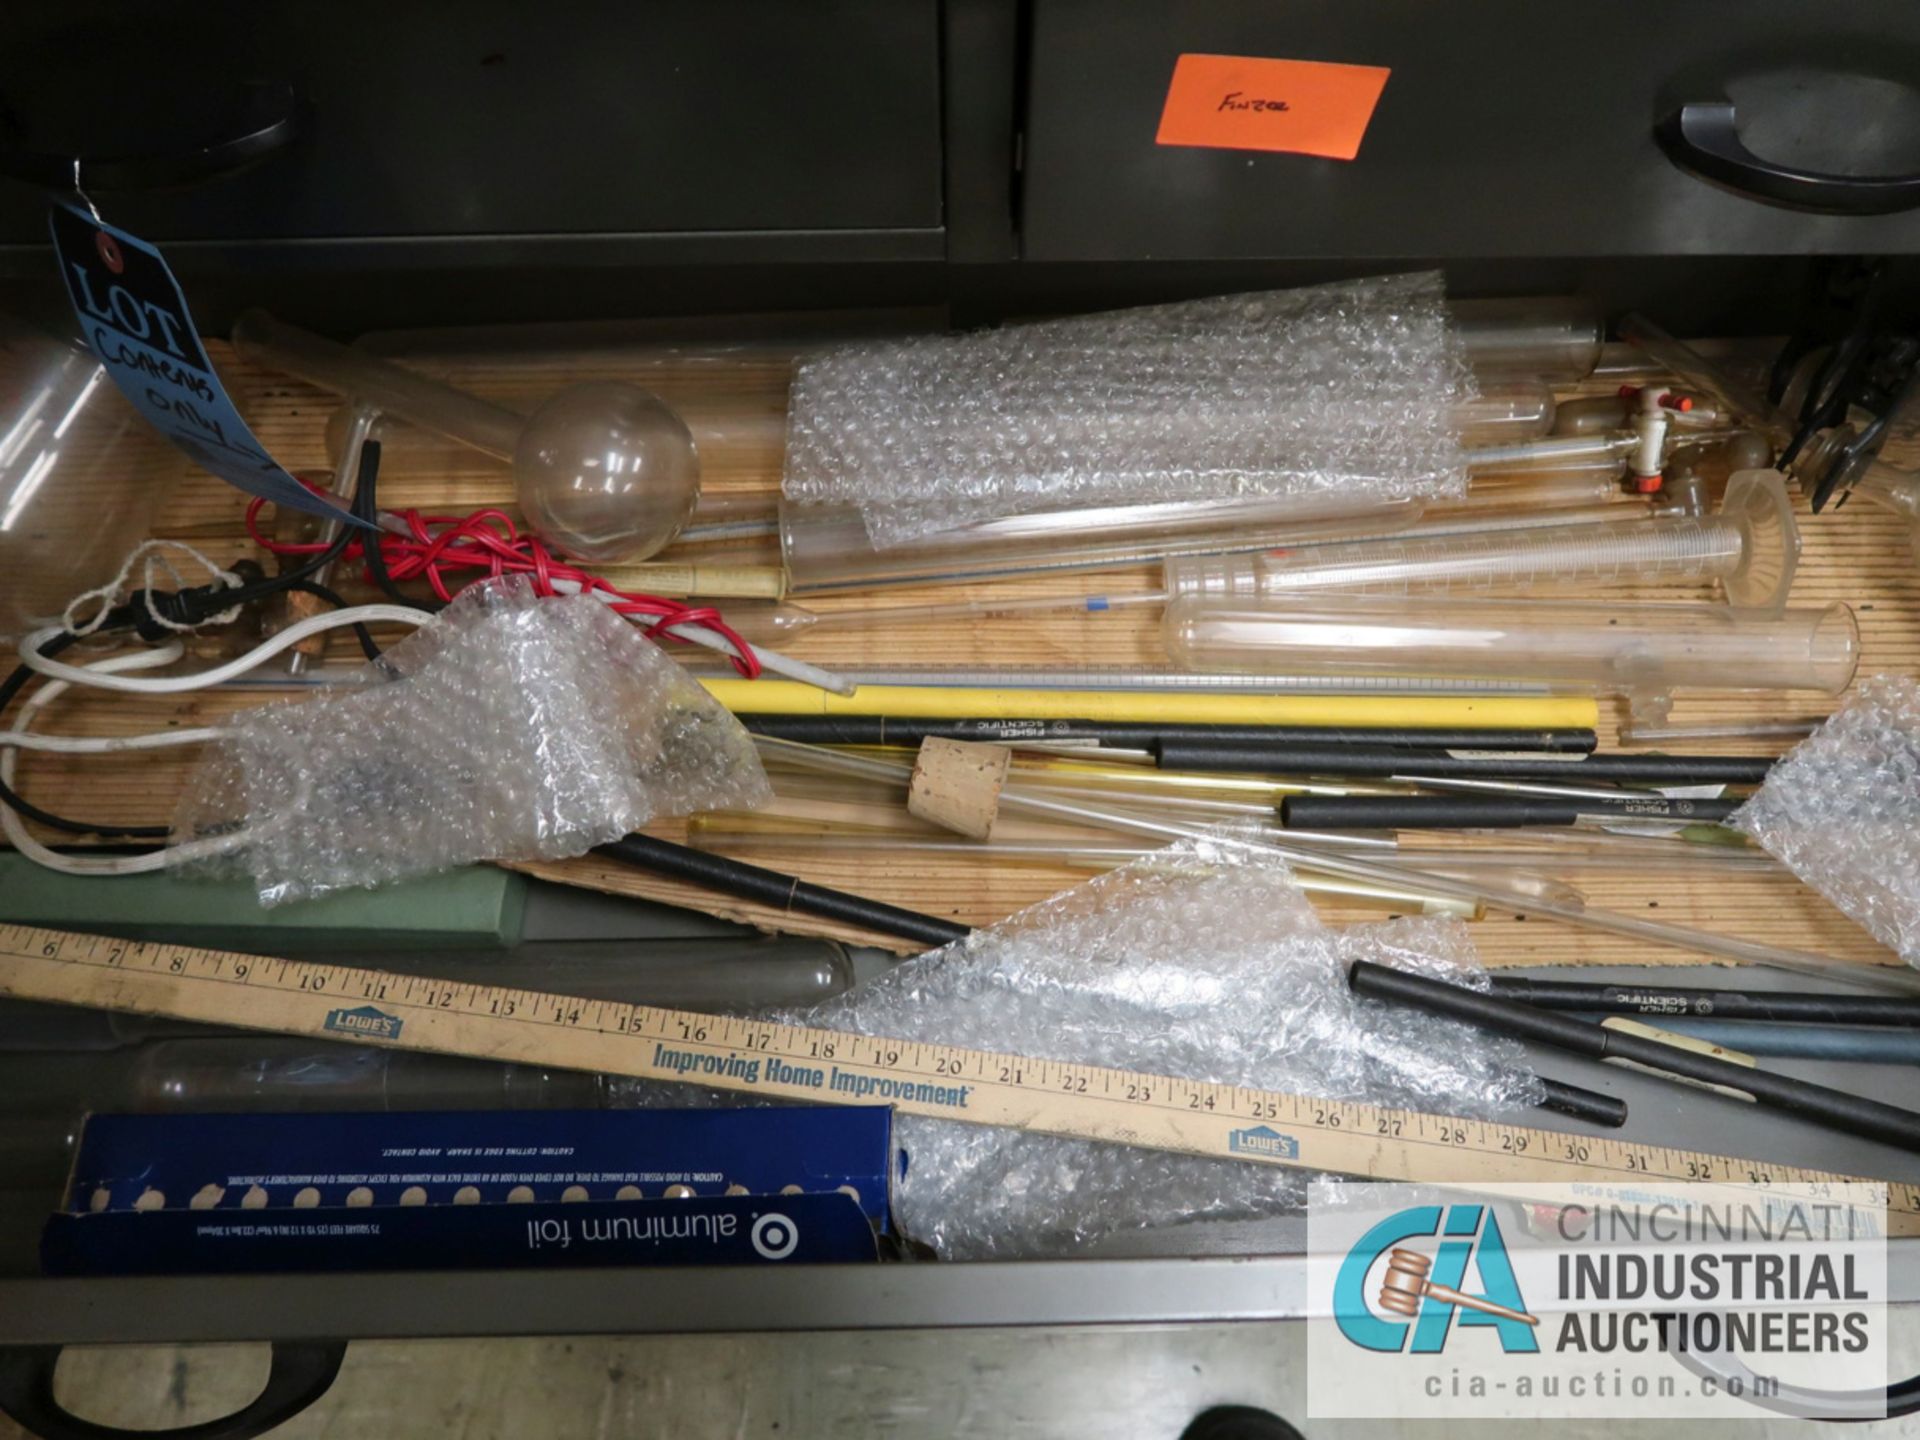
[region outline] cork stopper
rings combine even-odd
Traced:
[[[989,839],[996,818],[1000,795],[1010,767],[1011,750],[1001,745],[929,737],[922,742],[909,786],[907,807],[911,815],[976,839]]]

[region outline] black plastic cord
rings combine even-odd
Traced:
[[[337,559],[354,539],[354,531],[345,527],[326,548],[290,571],[235,587],[214,583],[171,592],[139,591],[127,602],[112,609],[93,633],[109,633],[131,629],[150,642],[168,638],[171,632],[155,620],[156,615],[175,625],[196,625],[234,606],[253,604],[293,589],[313,594],[337,608],[345,608],[344,599],[328,587],[310,578]],[[107,839],[168,840],[172,831],[166,826],[133,826],[76,820],[52,813],[28,801],[5,783],[0,781],[0,802],[28,821],[59,832]],[[376,518],[375,489],[380,452],[378,441],[363,446],[353,514],[370,521]],[[0,684],[0,714],[4,714],[37,672],[21,663]],[[379,546],[369,540],[370,565],[387,593],[400,603],[419,606],[394,588],[379,561]],[[80,637],[66,631],[42,643],[39,653],[49,659],[71,647]],[[371,662],[378,662],[382,653],[365,625],[352,626],[361,650]]]
[[[163,826],[131,826],[71,820],[51,813],[27,801],[4,782],[0,782],[0,801],[25,819],[64,833],[95,836],[111,839],[167,840],[171,835],[170,827]],[[0,715],[4,713],[37,672],[23,663],[15,668],[0,685]],[[50,658],[75,645],[80,637],[64,631],[42,644],[38,653]]]
[[[0,802],[27,820],[60,833],[124,840],[170,840],[171,827],[150,825],[138,826],[96,823],[59,816],[30,802],[0,780]],[[272,578],[273,593],[294,590],[316,595],[337,609],[346,608],[343,598],[329,587],[304,577],[315,567],[302,567],[302,571]],[[37,672],[21,663],[0,684],[0,716],[6,712]],[[108,632],[138,627],[139,607],[131,602],[113,611],[99,629]],[[80,637],[66,631],[42,643],[39,653],[50,659],[75,645]],[[368,661],[378,663],[383,654],[365,625],[357,623],[351,627]],[[230,608],[239,591],[225,588],[220,608]]]
[[[369,536],[363,546],[367,569],[375,584],[388,599],[397,604],[436,613],[450,603],[434,597],[422,599],[407,595],[398,588],[387,569],[381,548],[376,537]],[[377,488],[381,449],[379,441],[370,439],[362,444],[352,513],[361,518],[378,523]]]
[[[336,609],[347,608],[345,600],[336,592],[323,584],[310,580],[302,579],[291,582],[286,588],[295,591],[311,594],[321,599]],[[364,623],[356,622],[350,627],[367,661],[377,664],[383,657],[383,652]]]
[[[225,610],[265,600],[291,589],[299,589],[315,574],[334,562],[354,539],[354,532],[345,526],[325,550],[310,557],[293,569],[233,588],[216,582],[172,592],[138,591],[124,607],[117,607],[100,629],[126,628],[114,624],[114,617],[125,610],[131,624],[145,639],[152,641],[169,637],[166,627],[152,624],[151,615],[156,613],[176,625],[196,626]]]

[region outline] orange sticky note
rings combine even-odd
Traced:
[[[1257,150],[1307,154],[1346,160],[1354,159],[1388,77],[1389,68],[1324,62],[1202,54],[1182,54],[1177,60],[1156,138],[1160,145]]]

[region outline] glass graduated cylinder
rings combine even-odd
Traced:
[[[1844,603],[1759,616],[1712,604],[1611,603],[1435,597],[1414,600],[1360,595],[1275,595],[1250,599],[1187,597],[1167,607],[1165,641],[1176,663],[1212,668],[1343,674],[1403,674],[1527,678],[1614,693],[1662,693],[1674,686],[1732,690],[1801,689],[1836,694],[1850,682],[1858,662],[1858,629]]]
[[[1166,589],[1172,595],[1256,596],[1306,590],[1337,589],[1369,593],[1401,593],[1535,587],[1560,584],[1625,584],[1653,580],[1705,582],[1732,570],[1743,554],[1738,531],[1718,520],[1674,520],[1595,526],[1547,527],[1535,530],[1282,550],[1249,555],[1172,559],[1165,563]]]
[[[1246,598],[1327,589],[1377,594],[1525,589],[1559,585],[1626,585],[1650,582],[1719,582],[1732,605],[1773,612],[1783,607],[1798,558],[1799,536],[1781,478],[1773,472],[1744,472],[1730,480],[1721,512],[1713,517],[1649,516],[1608,524],[1554,525],[1479,533],[1399,537],[1227,556],[1169,558],[1163,569],[1167,594]]]

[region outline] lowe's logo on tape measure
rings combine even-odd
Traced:
[[[1233,1130],[1229,1135],[1229,1152],[1251,1154],[1286,1160],[1299,1158],[1299,1143],[1295,1138],[1263,1125]]]
[[[328,1013],[324,1022],[324,1029],[365,1038],[395,1040],[399,1038],[403,1024],[402,1018],[381,1011],[371,1005],[352,1008],[336,1008]]]

